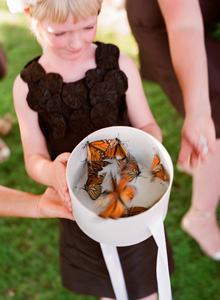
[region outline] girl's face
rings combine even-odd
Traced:
[[[96,34],[97,24],[97,15],[91,16],[86,20],[80,20],[76,23],[74,23],[74,18],[71,13],[65,23],[51,23],[46,20],[39,24],[38,30],[39,29],[40,38],[42,42],[46,48],[51,50],[57,56],[63,59],[68,60],[80,58],[85,52],[94,40]]]

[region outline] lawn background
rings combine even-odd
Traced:
[[[181,218],[187,210],[190,204],[191,192],[191,177],[178,171],[176,167],[177,159],[180,146],[182,119],[171,105],[167,97],[159,86],[149,82],[143,81],[144,88],[151,108],[155,117],[163,132],[163,143],[170,154],[174,165],[175,176],[170,198],[169,211],[165,221],[169,238],[173,247],[176,269],[171,279],[173,300],[205,300],[209,299],[220,300],[220,264],[202,255],[198,245],[181,230],[179,225]],[[74,294],[64,288],[61,283],[59,271],[58,240],[58,224],[57,219],[39,220],[12,218],[0,218],[0,300],[7,300],[11,299],[20,300],[66,300],[75,299],[80,300],[97,299],[93,297]],[[23,15],[12,15],[8,12],[5,0],[0,0],[0,42],[6,51],[8,59],[8,72],[6,77],[0,81],[0,117],[9,112],[14,115],[14,122],[12,130],[4,139],[12,151],[9,161],[0,164],[0,184],[13,188],[35,193],[42,193],[45,188],[31,180],[27,175],[25,170],[18,124],[13,106],[12,91],[13,81],[26,63],[34,57],[40,55],[41,50],[29,28],[29,23]],[[138,65],[138,55],[137,46],[131,34],[121,34],[107,26],[102,26],[98,31],[97,40],[118,44],[120,50],[131,56]],[[216,36],[219,37],[219,30]]]

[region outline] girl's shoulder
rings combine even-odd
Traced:
[[[132,77],[132,73],[134,76],[137,71],[138,73],[138,69],[137,66],[132,58],[126,54],[122,52],[120,52],[119,62],[119,66],[122,71],[128,76],[130,73]]]
[[[27,83],[24,82],[19,74],[16,78],[13,85],[13,98],[16,111],[24,109],[24,106],[26,101],[22,101],[27,97],[28,91],[28,87]]]

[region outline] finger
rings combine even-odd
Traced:
[[[72,211],[72,204],[71,199],[69,195],[69,194],[68,192],[65,196],[65,201],[67,204],[70,211]]]
[[[64,194],[64,198],[65,202],[67,202],[71,207],[72,205],[71,200],[68,187],[67,183],[65,181],[64,186],[64,190],[63,188]]]
[[[192,148],[188,142],[184,139],[182,139],[180,153],[179,151],[178,164],[180,165],[184,165],[188,164],[190,155],[191,155],[192,149]]]
[[[61,209],[60,209],[58,214],[58,218],[62,218],[69,219],[74,221],[75,220],[72,212],[68,211],[65,207]]]
[[[59,197],[60,197],[62,201],[71,213],[72,209],[72,205],[70,197],[68,191],[63,190],[65,189],[61,189],[59,190],[58,191]]]
[[[66,164],[71,154],[72,153],[67,152],[66,152],[62,153],[62,154],[58,156],[56,160],[61,163]]]
[[[190,130],[192,131],[185,133],[187,132],[182,133],[182,141],[188,145],[191,149],[191,151],[189,152],[196,151],[194,150],[199,151],[197,150],[196,149],[198,148],[198,145],[200,133],[199,134],[198,130]]]
[[[69,212],[72,212],[72,204],[66,201],[63,201],[64,205],[65,205]]]
[[[68,213],[68,216],[72,215],[72,205],[71,200],[68,193],[67,192],[67,196],[64,192],[62,198],[56,191],[55,189],[54,191],[54,195],[57,196],[53,198],[53,201],[56,201],[57,205],[61,206],[60,207],[60,211],[63,216],[63,213]],[[60,217],[62,217],[61,214]]]
[[[71,201],[65,199],[63,202],[70,212],[72,212],[72,205]]]
[[[197,166],[199,160],[199,156],[197,152],[195,152],[195,151],[191,153],[190,160],[190,165],[193,169],[194,168]]]
[[[71,200],[68,190],[68,188],[65,192],[64,190],[63,196],[63,200],[66,206],[68,207],[69,211],[72,211],[72,204]]]

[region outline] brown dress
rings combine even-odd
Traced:
[[[78,143],[89,134],[100,128],[116,125],[130,126],[125,99],[125,93],[127,89],[127,77],[118,67],[119,50],[116,46],[109,44],[97,43],[96,54],[95,52],[96,68],[87,71],[84,78],[74,83],[64,83],[62,78],[59,74],[51,73],[46,73],[38,62],[38,58],[31,61],[21,72],[21,78],[28,83],[29,91],[27,97],[29,107],[38,113],[40,127],[45,136],[52,159],[61,153],[67,151],[71,152]],[[96,296],[115,297],[109,276],[99,244],[84,234],[75,222],[60,218],[60,261],[62,281],[65,287],[77,293]],[[118,248],[120,258],[130,299],[142,298],[157,291],[156,270],[157,247],[154,239],[151,237],[143,242],[133,246]],[[170,271],[174,270],[170,244],[167,242],[170,265]]]
[[[159,83],[166,93],[180,114],[184,117],[184,108],[182,95],[172,64],[169,49],[168,38],[164,21],[157,0],[126,0],[126,6],[128,18],[131,28],[139,46],[140,61],[142,74],[145,79]],[[215,124],[217,137],[220,138],[220,53],[220,41],[219,41],[213,37],[213,32],[216,28],[216,24],[220,21],[220,0],[199,0],[205,29],[205,41],[208,64],[209,85],[210,99],[213,119]]]

